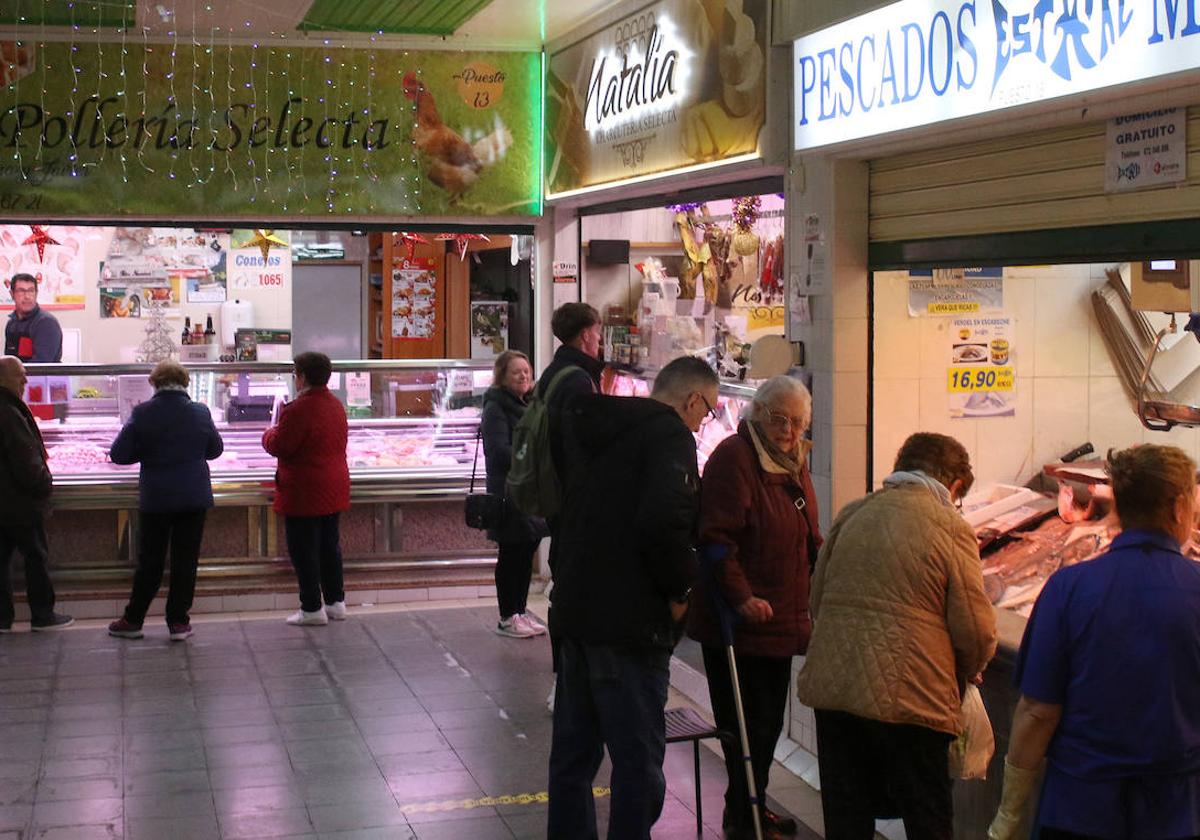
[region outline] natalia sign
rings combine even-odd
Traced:
[[[802,150],[998,110],[1200,68],[1200,0],[951,0],[904,0],[796,40],[794,47],[795,109],[794,147]]]

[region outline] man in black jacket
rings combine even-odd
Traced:
[[[563,420],[567,470],[563,508],[558,524],[558,564],[551,600],[551,629],[559,638],[557,690],[550,761],[548,836],[553,840],[583,840],[597,837],[592,785],[606,745],[612,762],[612,797],[608,835],[611,840],[646,839],[663,806],[665,783],[662,771],[670,655],[679,635],[696,569],[695,546],[700,496],[694,435],[716,404],[718,379],[712,369],[700,359],[681,358],[662,368],[649,399],[591,395],[575,397],[565,408]]]
[[[32,629],[36,631],[60,629],[73,623],[72,617],[54,613],[55,593],[47,571],[48,546],[43,519],[52,488],[52,477],[47,464],[46,451],[33,415],[22,399],[27,379],[23,365],[17,357],[0,356],[0,632],[11,632],[14,616],[13,598],[9,568],[12,552],[19,549],[25,560],[25,576]]]

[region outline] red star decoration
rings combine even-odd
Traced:
[[[39,256],[39,262],[44,262],[44,252],[47,245],[57,245],[62,244],[52,238],[46,229],[38,225],[30,225],[32,234],[22,242],[23,246],[32,244],[36,245]]]
[[[413,259],[415,245],[419,243],[428,244],[428,240],[420,234],[416,233],[401,232],[395,235],[396,239],[403,242],[406,248],[408,261]]]
[[[438,241],[453,241],[460,256],[460,261],[465,260],[465,255],[469,242],[474,240],[478,241],[489,242],[490,240],[486,235],[474,233],[446,233],[439,234],[434,238]]]

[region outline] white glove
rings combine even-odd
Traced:
[[[988,840],[1016,840],[1018,828],[1024,818],[1026,805],[1037,784],[1039,773],[1039,769],[1025,769],[1011,765],[1006,756],[1001,801],[996,815],[989,827],[987,835]]]

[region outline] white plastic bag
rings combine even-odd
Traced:
[[[984,779],[995,748],[994,733],[978,687],[968,683],[962,702],[960,717],[963,727],[962,734],[949,745],[949,774],[954,779]]]

